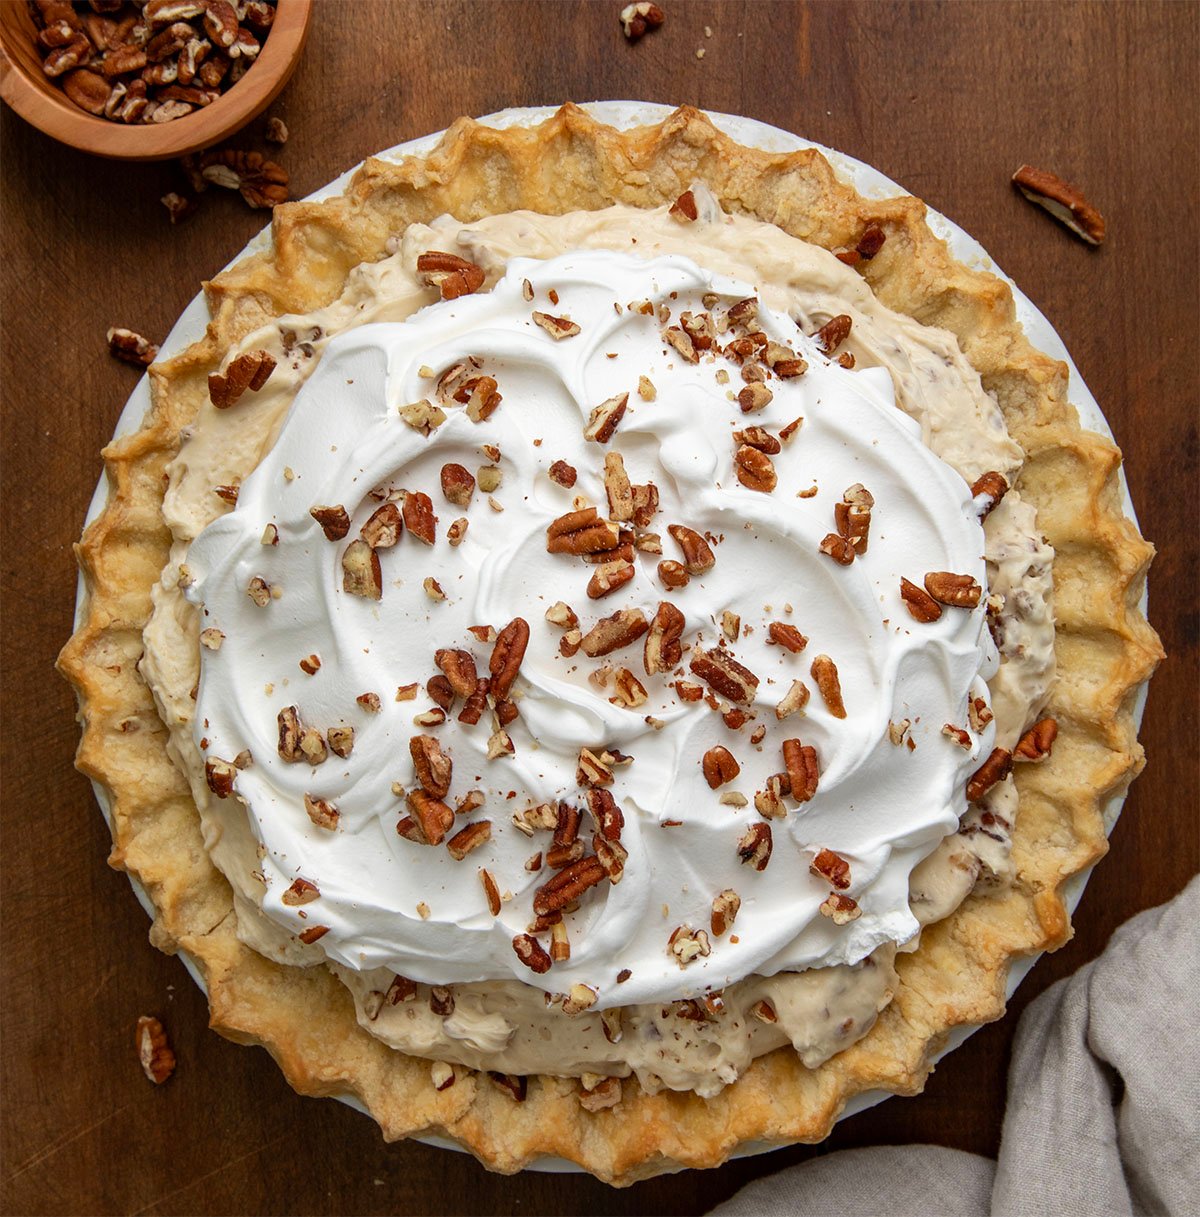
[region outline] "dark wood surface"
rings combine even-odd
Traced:
[[[3,154],[3,835],[3,1203],[6,1213],[700,1213],[748,1180],[831,1148],[922,1140],[992,1154],[998,1142],[1014,1018],[1036,994],[1098,953],[1117,924],[1176,893],[1197,869],[1197,391],[1198,9],[1191,4],[782,4],[664,0],[668,25],[633,48],[620,37],[617,1],[424,4],[320,0],[303,64],[275,107],[292,131],[281,157],[300,196],[377,149],[444,126],[460,113],[606,97],[681,102],[750,115],[841,149],[875,165],[971,231],[1058,327],[1123,446],[1143,531],[1158,544],[1150,611],[1170,656],[1153,683],[1142,735],[1150,757],[1079,910],[1075,941],[1033,970],[1004,1021],[983,1030],[941,1065],[922,1098],[890,1101],[839,1126],[829,1142],[615,1191],[581,1176],[491,1176],[468,1158],[415,1144],[383,1145],[373,1124],[340,1104],[294,1096],[264,1052],[231,1045],[206,1029],[206,1004],[180,964],[149,947],[146,920],[123,876],[106,868],[107,834],[88,785],[71,767],[76,735],[71,696],[51,667],[71,628],[75,573],[71,550],[100,469],[98,457],[137,375],[106,355],[105,328],[120,323],[161,338],[194,293],[264,222],[232,196],[212,197],[187,225],[172,229],[157,199],[177,182],[173,165],[113,165],[55,145],[5,109],[0,119]],[[1007,178],[1024,160],[1053,169],[1083,186],[1108,218],[1110,242],[1092,252],[1015,194]],[[163,1015],[181,1063],[161,1090],[146,1083],[132,1054],[132,1026],[142,1012]],[[241,146],[262,146],[253,128]]]

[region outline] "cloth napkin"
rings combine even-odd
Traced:
[[[1200,881],[1198,876],[1171,902],[1139,914],[1120,928],[1100,957],[1045,992],[1023,1014],[1016,1033],[998,1161],[934,1146],[881,1147],[836,1152],[748,1185],[712,1213],[727,1217],[786,1214],[790,1217],[906,1217],[910,1215],[1091,1217],[1098,1214],[1198,1214],[1200,1203]]]

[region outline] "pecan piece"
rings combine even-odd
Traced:
[[[599,786],[588,790],[586,794],[586,800],[598,833],[603,840],[618,841],[624,826],[624,817],[620,807],[609,790]]]
[[[534,310],[532,314],[533,321],[556,341],[559,341],[580,334],[580,326],[566,317],[558,317]]]
[[[716,648],[703,652],[698,646],[693,652],[689,665],[689,669],[720,695],[738,704],[750,704],[753,700],[760,680],[756,675],[726,652]]]
[[[402,511],[403,521],[410,534],[423,543],[431,546],[435,543],[437,518],[434,514],[430,497],[422,492],[407,492],[404,497]]]
[[[981,475],[971,487],[971,493],[982,522],[1003,498],[1009,488],[1007,481],[1002,475],[994,471],[988,471]]]
[[[681,662],[682,656],[681,638],[686,622],[684,615],[677,607],[668,602],[661,602],[650,624],[643,650],[643,663],[647,675],[671,671]]]
[[[174,1071],[176,1059],[160,1020],[152,1016],[141,1016],[138,1020],[135,1033],[135,1040],[139,1061],[147,1079],[158,1085],[164,1083]]]
[[[824,355],[828,358],[849,335],[852,327],[852,320],[850,316],[845,314],[840,314],[833,317],[820,328],[813,336],[818,346]]]
[[[360,538],[374,550],[384,548],[390,548],[397,544],[403,531],[403,518],[399,509],[395,503],[387,502],[377,509],[367,520],[360,531]]]
[[[365,540],[355,539],[342,556],[343,590],[348,594],[376,600],[382,599],[382,575],[379,555]]]
[[[237,769],[234,764],[211,756],[205,760],[205,779],[210,790],[220,799],[226,799],[233,794]]]
[[[565,488],[570,488],[575,485],[577,478],[577,472],[575,468],[563,460],[555,460],[549,468],[548,475],[552,481]]]
[[[1025,198],[1043,208],[1089,245],[1097,246],[1104,241],[1106,227],[1104,218],[1079,190],[1048,171],[1040,170],[1024,164],[1015,172],[1011,180]]]
[[[518,673],[526,651],[530,635],[528,623],[522,618],[517,617],[502,629],[497,637],[489,663],[489,670],[491,674],[490,691],[497,700],[506,699]]]
[[[776,718],[781,721],[792,714],[803,711],[808,702],[810,693],[806,685],[800,680],[793,680],[789,690],[777,705],[775,710]]]
[[[783,740],[782,749],[783,759],[791,789],[792,797],[801,802],[810,800],[815,794],[818,787],[819,777],[818,758],[814,747],[802,745],[799,739]]]
[[[440,478],[442,492],[447,501],[457,506],[464,507],[468,506],[475,490],[475,478],[462,464],[448,463],[441,468]]]
[[[315,826],[330,831],[336,830],[341,815],[335,804],[305,792],[304,799],[304,807],[309,818]]]
[[[446,415],[442,409],[424,398],[416,402],[405,404],[399,408],[399,415],[407,425],[427,437],[445,421]]]
[[[645,704],[648,697],[646,689],[628,668],[621,667],[617,669],[614,679],[614,695],[609,701],[624,708],[633,709]]]
[[[478,676],[474,659],[470,652],[463,649],[439,649],[435,654],[435,662],[444,674],[452,694],[465,698],[469,697],[477,690]],[[450,707],[439,700],[444,710]]]
[[[715,565],[715,556],[706,539],[694,530],[682,525],[669,525],[668,532],[682,549],[685,568],[690,575],[703,574]]]
[[[691,577],[685,565],[673,560],[664,560],[658,564],[657,571],[660,580],[665,588],[672,590],[676,590],[686,586],[690,581]]]
[[[737,397],[739,405],[743,413],[750,413],[760,411],[773,400],[773,392],[760,382],[754,382],[749,384],[738,393]]]
[[[1012,768],[1013,757],[1010,752],[997,746],[979,769],[975,772],[967,783],[966,794],[968,802],[976,802],[985,796],[992,787],[1009,776]]]
[[[825,880],[833,887],[839,890],[845,890],[851,885],[850,864],[837,853],[825,847],[818,851],[809,867],[810,873]]]
[[[940,571],[926,573],[924,580],[925,589],[934,600],[942,604],[954,607],[975,608],[981,599],[982,587],[972,576]]]
[[[487,707],[487,697],[490,683],[486,678],[482,678],[477,681],[474,691],[468,696],[458,717],[458,721],[468,725],[474,725],[478,723],[484,711]]]
[[[633,519],[634,509],[633,490],[620,453],[610,452],[605,454],[603,478],[608,501],[610,518],[617,521],[626,522]]]
[[[616,524],[600,518],[594,506],[567,513],[555,519],[547,528],[547,552],[580,555],[605,552],[614,548],[619,542],[620,530]]]
[[[759,449],[744,444],[738,448],[734,455],[735,472],[740,483],[749,489],[763,493],[772,493],[776,487],[778,479],[773,463],[768,455]]]
[[[833,921],[835,925],[845,925],[861,916],[861,909],[853,898],[837,892],[831,892],[824,902],[819,906],[819,912]]]
[[[938,620],[942,614],[942,609],[928,593],[905,578],[901,578],[900,587],[901,597],[909,613],[916,621],[927,624]]]
[[[823,538],[818,547],[819,552],[831,557],[837,563],[843,565],[849,565],[853,562],[856,552],[852,543],[844,537],[836,533],[830,533]]]
[[[713,898],[710,925],[711,932],[714,937],[719,937],[725,934],[733,925],[740,908],[741,901],[737,893],[731,889],[725,889]]]
[[[845,490],[841,503],[834,504],[835,524],[838,534],[847,540],[859,557],[867,552],[872,509],[874,504],[873,496],[859,482]]]
[[[708,936],[704,930],[694,930],[684,924],[674,930],[668,940],[667,950],[681,969],[689,965],[699,958],[707,957],[712,952]]]
[[[775,621],[768,624],[769,644],[779,644],[792,653],[799,653],[805,649],[808,639],[795,627],[787,623]]]
[[[668,214],[673,218],[681,222],[694,222],[698,217],[698,211],[694,193],[691,189],[682,192],[668,210]]]
[[[621,559],[598,566],[590,578],[586,591],[589,598],[598,599],[608,595],[624,586],[634,578],[636,572],[631,562],[625,559]]]
[[[495,917],[499,915],[502,905],[499,889],[492,874],[485,868],[481,868],[479,872],[481,884],[483,888],[490,913]]]
[[[763,427],[755,425],[733,432],[733,439],[739,444],[754,448],[768,455],[778,455],[782,450],[782,445],[779,440]]]
[[[528,934],[519,934],[512,939],[512,947],[517,956],[524,965],[537,974],[543,974],[551,969],[553,960],[537,940]]]
[[[107,338],[110,354],[123,361],[141,367],[149,366],[157,356],[159,348],[141,335],[126,328],[114,327],[107,330]]]
[[[608,399],[591,410],[588,422],[584,429],[584,438],[589,441],[604,444],[610,441],[626,410],[628,401],[628,393],[622,393]]]
[[[439,742],[435,737],[428,735],[418,735],[410,739],[409,748],[418,782],[427,793],[439,799],[444,798],[450,787],[453,766],[450,758],[443,753]]]
[[[443,300],[451,300],[477,291],[483,284],[485,277],[483,270],[478,266],[454,254],[441,251],[428,251],[418,256],[416,264],[417,273],[425,284],[438,289]]]
[[[299,876],[281,896],[281,903],[289,907],[295,907],[305,905],[319,898],[320,894],[318,886]]]
[[[1057,736],[1058,730],[1056,719],[1048,717],[1039,721],[1022,735],[1014,751],[1013,759],[1021,761],[1041,761],[1051,754],[1053,744]]]
[[[620,610],[596,623],[581,639],[581,648],[589,658],[600,657],[629,646],[648,632],[649,625],[642,610],[636,608]]]
[[[230,362],[223,374],[213,373],[208,376],[208,385],[210,400],[216,409],[227,409],[233,406],[247,390],[256,392],[263,387],[275,369],[276,362],[272,356],[263,349],[239,355]]]
[[[472,851],[491,839],[491,821],[484,820],[469,824],[462,829],[447,841],[447,850],[455,860],[461,861]]]
[[[343,505],[318,505],[310,508],[309,514],[321,527],[327,540],[336,541],[343,539],[348,533],[350,528],[350,516]]]
[[[842,719],[847,718],[836,663],[827,655],[822,654],[815,657],[810,670],[828,710],[835,718]]]
[[[771,828],[768,824],[756,822],[749,826],[738,842],[737,851],[741,863],[750,865],[757,871],[761,872],[765,870],[770,860],[773,845]]]
[[[416,821],[429,844],[435,846],[441,843],[454,820],[454,812],[445,803],[423,790],[409,792],[406,799],[408,810]]]
[[[665,15],[662,9],[650,0],[635,0],[634,3],[627,4],[620,12],[620,18],[626,39],[631,43],[638,41],[646,33],[661,26],[665,20]]]
[[[706,751],[702,759],[702,769],[706,782],[712,790],[733,780],[740,772],[740,766],[729,750],[722,746],[716,746]]]

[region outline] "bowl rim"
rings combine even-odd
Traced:
[[[241,81],[210,105],[165,124],[126,125],[87,113],[73,104],[50,78],[31,79],[29,70],[9,49],[9,44],[19,31],[18,19],[0,23],[0,98],[17,114],[50,138],[86,153],[116,160],[152,161],[176,158],[212,146],[253,120],[275,100],[294,72],[305,44],[311,18],[312,0],[278,0],[276,17],[260,55]]]

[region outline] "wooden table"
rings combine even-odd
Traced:
[[[1197,869],[1196,385],[1197,213],[1197,31],[1194,6],[1149,4],[782,4],[665,0],[668,24],[636,46],[626,46],[616,18],[622,2],[421,3],[319,3],[304,63],[274,109],[292,134],[281,154],[298,197],[373,151],[446,125],[458,114],[601,97],[679,101],[760,118],[848,152],[878,167],[972,232],[1056,324],[1122,443],[1143,531],[1159,544],[1150,609],[1170,656],[1152,686],[1143,735],[1150,758],[1080,908],[1076,940],[1034,969],[1004,1022],[985,1029],[941,1065],[922,1099],[890,1101],[839,1126],[828,1142],[616,1191],[580,1176],[491,1176],[470,1159],[417,1144],[383,1145],[373,1124],[340,1104],[294,1096],[265,1054],[230,1044],[206,1030],[206,1004],[180,964],[148,946],[146,920],[124,877],[105,867],[108,838],[87,782],[70,767],[76,739],[72,699],[51,664],[70,631],[76,571],[71,552],[100,468],[98,455],[137,376],[106,354],[105,328],[118,323],[161,337],[193,294],[266,220],[232,196],[212,197],[185,226],[171,228],[158,198],[179,181],[175,166],[111,164],[56,146],[5,109],[3,135],[4,778],[3,1166],[7,1213],[409,1213],[702,1212],[747,1180],[836,1147],[921,1140],[991,1154],[997,1148],[1014,1018],[1035,995],[1097,954],[1117,924],[1176,893]],[[1108,217],[1110,242],[1093,252],[1014,194],[1007,178],[1026,159],[1080,183]],[[151,1009],[168,1020],[181,1066],[167,1087],[150,1087],[132,1057],[132,1024]],[[261,147],[261,124],[241,145]]]

